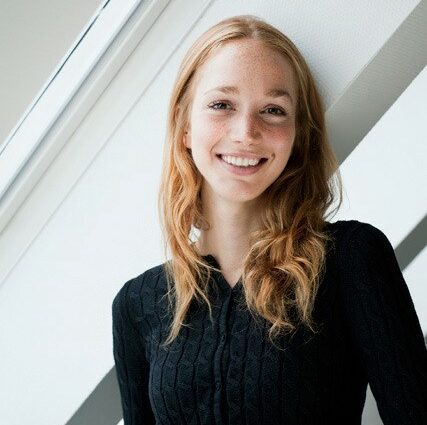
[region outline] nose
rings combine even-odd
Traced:
[[[232,137],[233,140],[245,144],[249,144],[257,143],[260,138],[260,131],[259,127],[258,118],[250,111],[237,113],[233,124]]]

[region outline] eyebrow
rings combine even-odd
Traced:
[[[273,88],[266,92],[265,95],[268,96],[277,98],[278,97],[288,97],[292,103],[292,98],[288,91],[284,89],[280,88]],[[228,94],[235,94],[239,93],[239,91],[237,87],[233,86],[219,86],[205,92],[204,94],[206,94],[212,91],[219,91]]]

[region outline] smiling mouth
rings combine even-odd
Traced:
[[[223,160],[221,154],[216,154],[217,158],[224,162],[226,162],[228,164],[233,165],[237,167],[244,168],[249,168],[254,166],[250,166],[244,167],[246,166],[240,166],[233,164],[227,162]],[[262,164],[267,161],[267,158],[261,158],[258,163],[255,167]]]
[[[264,164],[268,161],[267,158],[263,158],[259,161],[257,165],[251,166],[240,166],[228,163],[222,159],[220,154],[216,155],[219,160],[223,168],[229,172],[237,176],[248,176],[256,174],[259,170],[263,168]]]

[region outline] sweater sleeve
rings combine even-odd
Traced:
[[[119,386],[123,413],[124,425],[150,425],[155,424],[154,416],[150,405],[148,389],[149,375],[149,364],[146,359],[143,339],[135,327],[128,312],[132,311],[129,307],[130,298],[128,294],[132,285],[137,283],[137,277],[125,283],[115,297],[112,304],[113,353],[116,369],[116,374]]]
[[[427,425],[427,351],[419,320],[407,285],[399,267],[392,245],[383,232],[369,223],[358,222],[357,226],[350,231],[348,243],[344,248],[341,264],[343,311],[351,340],[364,368],[372,392],[376,400],[379,413],[384,425]]]

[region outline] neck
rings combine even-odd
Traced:
[[[259,204],[259,200],[253,200],[246,202],[229,202],[223,199],[212,201],[203,198],[203,213],[210,225],[210,230],[202,230],[196,246],[201,255],[211,254],[218,260],[220,264],[229,264],[231,267],[242,263],[243,259],[250,249],[250,233],[260,228]]]

